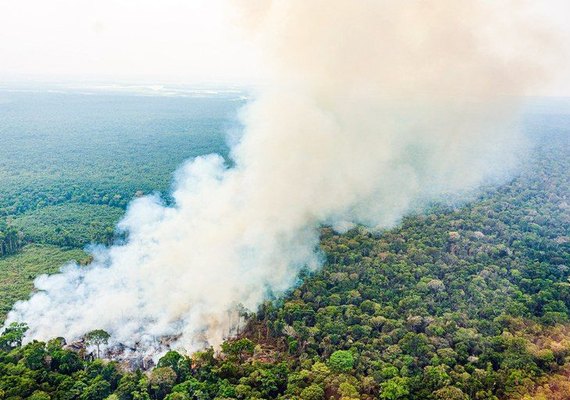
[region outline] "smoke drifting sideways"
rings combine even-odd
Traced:
[[[35,280],[37,291],[29,300],[16,303],[6,322],[23,321],[29,323],[28,340],[63,336],[72,340],[95,328],[110,331],[112,343],[136,348],[139,354],[155,354],[165,350],[160,338],[176,338],[170,346],[191,352],[206,345],[218,345],[236,322],[231,313],[239,303],[252,311],[271,294],[283,293],[295,283],[301,268],[316,269],[322,264],[318,249],[319,227],[325,224],[342,230],[360,223],[374,230],[392,226],[409,211],[450,194],[457,196],[487,182],[508,176],[525,144],[518,125],[518,99],[540,85],[549,68],[550,35],[520,3],[461,0],[364,1],[314,0],[242,2],[240,21],[264,52],[270,83],[261,88],[243,112],[244,133],[232,150],[232,167],[217,155],[201,156],[183,165],[177,174],[174,206],[166,206],[154,195],[133,201],[119,227],[128,232],[128,242],[95,252],[91,266],[67,265],[60,273]]]

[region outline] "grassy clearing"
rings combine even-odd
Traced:
[[[33,288],[33,279],[39,275],[46,273],[54,273],[58,271],[61,266],[70,261],[75,260],[81,263],[85,263],[89,260],[90,256],[82,250],[76,249],[66,250],[50,245],[28,245],[20,253],[6,257],[0,258],[0,321],[3,321],[6,315],[16,301],[28,298]]]

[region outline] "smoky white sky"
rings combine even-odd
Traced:
[[[263,80],[260,57],[255,47],[235,25],[235,11],[228,0],[0,0],[0,81],[54,80],[59,81],[89,80],[188,83],[218,82],[242,84],[255,83]],[[570,42],[570,29],[564,26],[570,11],[570,0],[529,0],[536,12],[542,15],[560,31],[566,43]],[[570,95],[570,77],[562,72],[545,90],[545,94]],[[516,6],[517,0],[504,0]]]
[[[258,76],[258,61],[253,47],[234,26],[235,15],[225,0],[0,0],[0,77],[11,79],[34,77],[41,79],[156,80],[172,82],[250,81]]]

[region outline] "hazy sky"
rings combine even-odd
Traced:
[[[86,78],[118,80],[127,79],[135,80],[141,79],[184,82],[230,80],[242,81],[255,78],[257,61],[252,47],[233,26],[231,12],[225,0],[0,0],[0,78],[16,79],[30,75],[40,78],[64,79]]]
[[[260,79],[259,57],[254,48],[232,24],[232,14],[227,0],[0,0],[0,81],[33,79],[66,80],[88,79],[112,81],[151,81],[192,83],[206,81],[252,82]],[[570,12],[570,0],[527,0],[556,25],[562,27]],[[548,89],[549,93],[570,95],[570,79],[564,74]],[[569,28],[561,28],[568,39]],[[518,0],[504,0],[516,4]]]

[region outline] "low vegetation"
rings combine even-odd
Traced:
[[[16,301],[27,299],[33,289],[33,279],[37,276],[46,273],[55,273],[65,264],[69,262],[74,261],[85,264],[90,260],[90,256],[82,250],[78,249],[70,249],[66,250],[52,245],[29,245],[24,247],[20,253],[0,258],[0,321],[3,321],[7,313]]]

